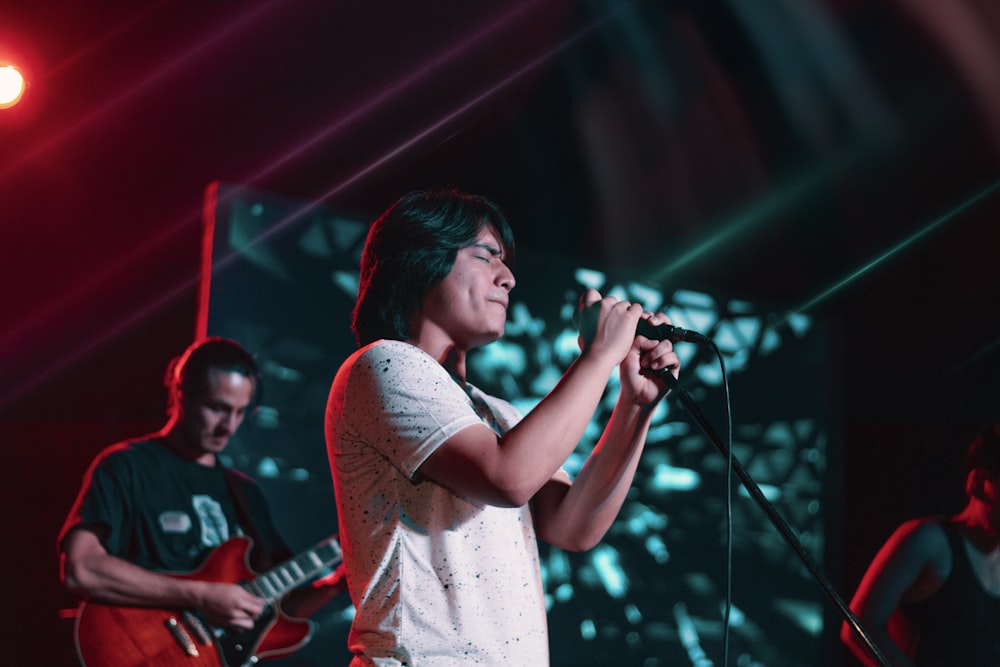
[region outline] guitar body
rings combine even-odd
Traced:
[[[242,667],[255,656],[259,659],[274,658],[292,653],[302,647],[311,637],[313,630],[311,622],[287,617],[271,604],[252,630],[237,632],[208,630],[199,636],[197,619],[181,610],[118,606],[86,602],[79,607],[75,630],[77,649],[81,663],[87,667],[171,667],[179,665],[195,667]],[[237,536],[215,549],[201,568],[193,573],[170,575],[188,579],[226,583],[241,583],[254,579],[255,573],[247,566],[251,542],[246,538]]]
[[[173,667],[179,665],[190,665],[194,667],[223,667],[215,646],[196,643],[198,655],[192,656],[175,640],[166,625],[170,618],[176,618],[177,614],[172,611],[151,608],[129,607],[120,607],[95,603],[83,603],[78,611],[76,630],[77,649],[81,664],[87,667]]]

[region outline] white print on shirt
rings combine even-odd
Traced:
[[[192,520],[188,513],[181,511],[164,511],[159,515],[158,520],[162,531],[166,533],[177,534],[182,534],[188,532],[192,526]]]
[[[192,495],[192,504],[201,524],[201,541],[204,546],[214,547],[220,545],[229,539],[228,523],[220,505],[211,495]]]

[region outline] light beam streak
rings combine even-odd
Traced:
[[[220,48],[225,41],[240,34],[245,28],[259,20],[266,20],[271,9],[281,5],[281,0],[273,0],[239,15],[238,19],[221,28],[208,31],[201,40],[189,47],[179,50],[183,55],[168,61],[153,70],[129,87],[121,91],[77,118],[74,122],[66,124],[59,131],[54,131],[43,141],[20,156],[5,163],[4,168],[0,170],[0,179],[3,179],[14,170],[20,168],[26,160],[39,158],[59,145],[73,135],[81,131],[109,113],[165,80],[171,75],[182,72],[186,66],[196,65],[210,51]]]
[[[790,312],[779,320],[769,324],[764,331],[775,331],[795,317],[801,315],[851,284],[875,268],[937,229],[989,195],[1000,186],[999,180],[939,217],[918,231],[832,285]],[[976,358],[1000,344],[999,340],[973,356]],[[957,370],[962,364],[953,370]]]
[[[550,60],[571,45],[591,33],[601,24],[610,18],[609,14],[588,25],[499,81],[491,85],[471,99],[415,133],[323,193],[318,198],[303,205],[243,246],[245,248],[265,240],[280,232],[347,188],[408,151],[470,111]],[[231,259],[239,254],[242,248],[234,251],[222,260],[223,265],[228,264]]]
[[[101,117],[131,100],[141,92],[166,79],[171,74],[182,71],[185,64],[196,64],[196,57],[209,53],[212,47],[218,48],[227,38],[238,36],[249,25],[258,20],[266,20],[270,15],[268,10],[280,4],[280,0],[260,5],[255,10],[241,14],[240,19],[221,29],[213,29],[199,42],[184,50],[184,57],[173,60],[152,71],[140,81],[82,116],[75,122],[52,134],[48,139],[7,164],[0,171],[0,180],[28,160],[40,157],[76,133],[82,131]],[[49,320],[69,305],[80,303],[90,292],[98,292],[118,275],[128,273],[129,268],[157,250],[171,238],[197,220],[197,211],[148,237],[129,254],[115,258],[60,295],[23,317],[13,326],[0,333],[0,352],[5,353],[19,349],[22,341],[32,339],[32,331],[52,325]]]
[[[492,20],[482,28],[415,69],[391,84],[344,116],[314,134],[262,168],[249,178],[250,182],[258,180],[270,174],[281,166],[319,143],[324,142],[348,128],[354,122],[364,117],[370,112],[386,105],[403,92],[433,75],[445,65],[450,64],[482,43],[492,34],[507,26],[532,6],[537,4],[537,0],[533,0],[519,6],[496,19]]]
[[[161,292],[153,299],[118,319],[110,326],[104,328],[97,334],[84,340],[68,353],[34,370],[30,379],[18,385],[12,386],[5,386],[0,394],[0,406],[6,405],[22,394],[42,384],[64,368],[82,359],[85,355],[98,349],[104,344],[112,340],[123,331],[141,321],[174,299],[180,296],[199,282],[199,277],[193,277],[180,282],[171,288]]]
[[[318,142],[327,140],[348,129],[359,119],[380,107],[387,105],[404,92],[438,72],[442,66],[452,62],[482,42],[485,38],[509,24],[533,3],[527,3],[505,14],[433,58],[427,63],[394,82],[344,116],[289,150],[249,177],[250,182],[262,179]],[[48,319],[71,304],[80,303],[88,293],[100,291],[102,287],[149,255],[153,254],[170,239],[198,221],[198,209],[147,238],[128,255],[117,258],[89,276],[58,297],[20,319],[16,325],[0,334],[0,351],[18,347],[17,339],[27,339],[32,331],[45,326]],[[139,84],[118,95],[33,151],[33,155],[45,152],[75,132],[80,131],[101,116],[129,100],[137,91],[165,78],[169,73],[181,70],[181,62],[174,61],[151,73]],[[269,13],[258,11],[246,15],[223,31],[211,31],[207,38],[186,51],[185,63],[194,63],[192,55],[205,53],[209,46],[217,46],[225,37],[237,35],[259,15],[262,21],[270,17]],[[0,178],[9,171],[11,167],[0,172]],[[238,190],[227,196],[236,196]]]
[[[720,230],[678,257],[646,279],[653,284],[662,284],[668,282],[673,275],[687,266],[701,259],[734,239],[737,235],[748,231],[752,228],[774,218],[776,214],[789,209],[830,180],[832,175],[846,168],[857,161],[856,151],[853,151],[832,166],[821,165],[803,171],[790,181],[775,189],[744,212],[736,216],[722,226]]]
[[[1000,346],[1000,338],[998,338],[955,365],[944,374],[951,375],[971,365],[987,355]]]
[[[810,309],[835,294],[875,268],[923,238],[946,223],[951,221],[966,210],[986,197],[1000,186],[1000,181],[994,183],[944,214],[921,229],[848,275],[806,302],[791,313],[798,314]],[[773,326],[775,327],[786,322],[790,316],[787,316]]]
[[[413,135],[324,193],[321,199],[328,199],[384,165],[438,130],[515,82],[529,72],[533,71],[569,46],[592,32],[621,8],[586,26],[516,71],[490,86],[469,101]],[[70,353],[37,370],[31,379],[0,394],[0,405],[6,404],[16,396],[29,390],[55,375],[58,371],[99,347],[130,325],[135,323],[175,297],[198,283],[199,277],[184,281],[156,297],[151,302],[120,319],[100,334],[84,342]],[[270,237],[286,228],[320,205],[320,200],[299,208],[243,247],[249,247]],[[223,269],[239,256],[242,249],[236,249],[224,257],[212,267],[213,274]],[[165,239],[189,220],[162,233],[156,238]],[[9,333],[0,338],[0,346],[7,345],[14,333]],[[154,249],[158,244],[151,241],[143,245],[144,249]],[[89,286],[97,283],[96,279],[88,282]],[[70,302],[68,296],[59,303]],[[447,58],[441,57],[439,62],[447,62]],[[337,127],[342,129],[344,125],[338,122]],[[24,331],[23,325],[18,331]]]

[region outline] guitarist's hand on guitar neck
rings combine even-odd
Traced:
[[[267,601],[254,595],[239,585],[231,583],[199,582],[192,581],[191,583],[199,586],[198,598],[199,602],[197,606],[209,623],[214,626],[243,630],[250,630],[265,608]]]

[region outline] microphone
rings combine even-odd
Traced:
[[[674,342],[711,343],[711,339],[703,334],[668,324],[654,325],[645,320],[640,319],[637,325],[636,334],[652,340],[670,340]],[[579,331],[586,341],[591,339],[596,331],[598,309],[594,308],[582,307],[579,313],[580,321]]]
[[[712,341],[706,336],[700,333],[668,324],[654,325],[645,320],[640,320],[637,325],[636,333],[652,340],[670,340],[674,342],[708,343]]]

